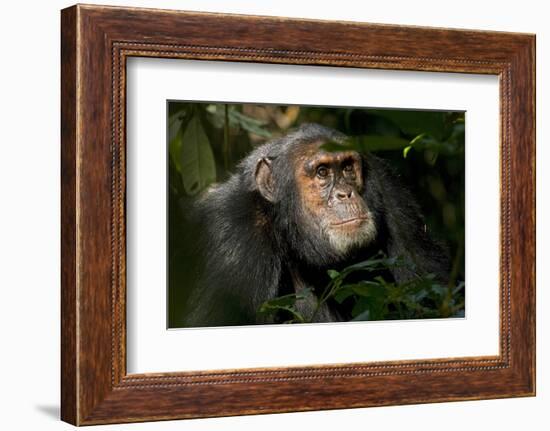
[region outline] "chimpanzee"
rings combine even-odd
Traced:
[[[320,148],[326,143],[344,144],[348,138],[339,132],[316,124],[305,124],[286,136],[269,142],[253,150],[238,166],[236,172],[226,182],[211,186],[196,202],[196,214],[201,223],[199,252],[204,255],[204,267],[200,269],[199,281],[185,311],[186,326],[216,326],[270,323],[256,313],[263,302],[290,293],[308,292],[318,296],[328,284],[327,270],[341,268],[366,259],[380,250],[389,257],[398,257],[414,264],[389,269],[395,282],[402,283],[419,274],[434,274],[442,282],[448,279],[448,260],[443,247],[430,238],[417,203],[385,162],[376,156],[343,149],[335,152]],[[315,314],[314,321],[325,322],[349,320],[350,314],[338,304],[327,302]],[[297,302],[299,311],[308,314],[316,304],[316,297]]]

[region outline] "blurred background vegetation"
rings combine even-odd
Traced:
[[[307,122],[317,123],[339,130],[352,138],[351,143],[357,150],[371,152],[389,161],[420,204],[428,226],[433,235],[448,245],[453,268],[449,285],[443,287],[429,277],[404,285],[396,285],[390,281],[375,277],[360,284],[346,284],[347,275],[358,270],[365,272],[401,263],[378,256],[346,272],[329,274],[332,280],[325,293],[337,301],[355,299],[354,320],[365,320],[449,317],[464,317],[464,252],[465,200],[464,112],[294,106],[172,102],[168,102],[168,219],[168,316],[168,327],[182,327],[183,309],[196,281],[200,258],[195,251],[196,232],[187,216],[191,202],[213,182],[223,182],[235,169],[236,164],[254,148],[272,138],[287,134],[289,130]],[[294,304],[300,297],[289,295],[264,304],[259,313],[288,312],[288,322],[308,321],[303,316],[294,314]]]

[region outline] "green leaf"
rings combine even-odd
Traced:
[[[234,128],[241,128],[249,132],[265,138],[272,138],[272,133],[263,127],[267,125],[267,122],[245,115],[238,111],[235,105],[228,105],[228,109],[229,125]],[[224,104],[213,104],[206,108],[207,112],[212,115],[212,121],[215,127],[220,128],[224,126],[225,120]]]
[[[296,301],[303,299],[309,294],[311,294],[311,289],[306,289],[298,294],[290,294],[275,298],[262,303],[258,310],[258,314],[263,315],[275,315],[279,311],[285,311],[291,314],[293,318],[291,321],[304,322],[305,318],[295,308]]]
[[[367,321],[371,320],[370,317],[370,309],[368,308],[358,314],[354,317],[353,316],[352,321]]]
[[[407,158],[407,155],[412,148],[413,148],[412,145],[409,145],[403,149],[403,158]]]
[[[340,273],[339,272],[335,270],[329,269],[327,272],[327,273],[331,279],[335,279],[339,277],[340,275]]]
[[[352,286],[353,292],[359,296],[376,298],[382,300],[386,297],[387,293],[385,287],[375,282],[365,281],[359,283]]]
[[[380,301],[372,298],[367,298],[361,297],[354,306],[352,310],[353,321],[364,320],[382,320],[385,318],[386,310],[386,306],[384,301]]]
[[[413,146],[427,137],[427,135],[426,133],[422,133],[418,135],[410,141],[410,146]]]
[[[178,115],[174,115],[170,117],[169,122],[169,141],[170,141],[175,138],[180,129],[182,124],[183,118],[181,113],[176,114]]]
[[[266,122],[247,116],[243,114],[236,110],[232,110],[234,111],[230,111],[230,115],[235,119],[242,128],[250,132],[262,137],[267,138],[272,138],[272,133],[262,127],[266,125]]]
[[[339,288],[332,296],[334,300],[340,304],[344,302],[345,300],[354,295],[354,292],[352,286],[348,285],[344,285]]]
[[[261,305],[261,309],[264,308],[271,308],[282,307],[293,306],[298,298],[296,294],[289,294],[287,295],[281,296],[265,302]]]
[[[206,134],[198,116],[194,116],[189,122],[182,137],[179,160],[180,170],[185,191],[190,195],[195,195],[216,180],[216,170],[213,152]]]
[[[383,257],[381,258],[374,258],[363,261],[346,267],[343,271],[346,274],[357,271],[376,271],[382,269],[388,269],[396,267],[404,266],[404,262],[396,258],[389,258]]]

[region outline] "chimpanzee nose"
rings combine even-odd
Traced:
[[[353,193],[353,189],[351,188],[347,189],[341,189],[336,192],[336,198],[339,200],[344,200],[349,199],[351,198]]]

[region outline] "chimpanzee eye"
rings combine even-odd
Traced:
[[[343,169],[345,171],[343,172],[349,173],[353,171],[353,165],[351,164],[346,164]]]
[[[316,173],[319,178],[323,178],[327,177],[328,173],[328,169],[323,165],[322,165],[318,167]]]

